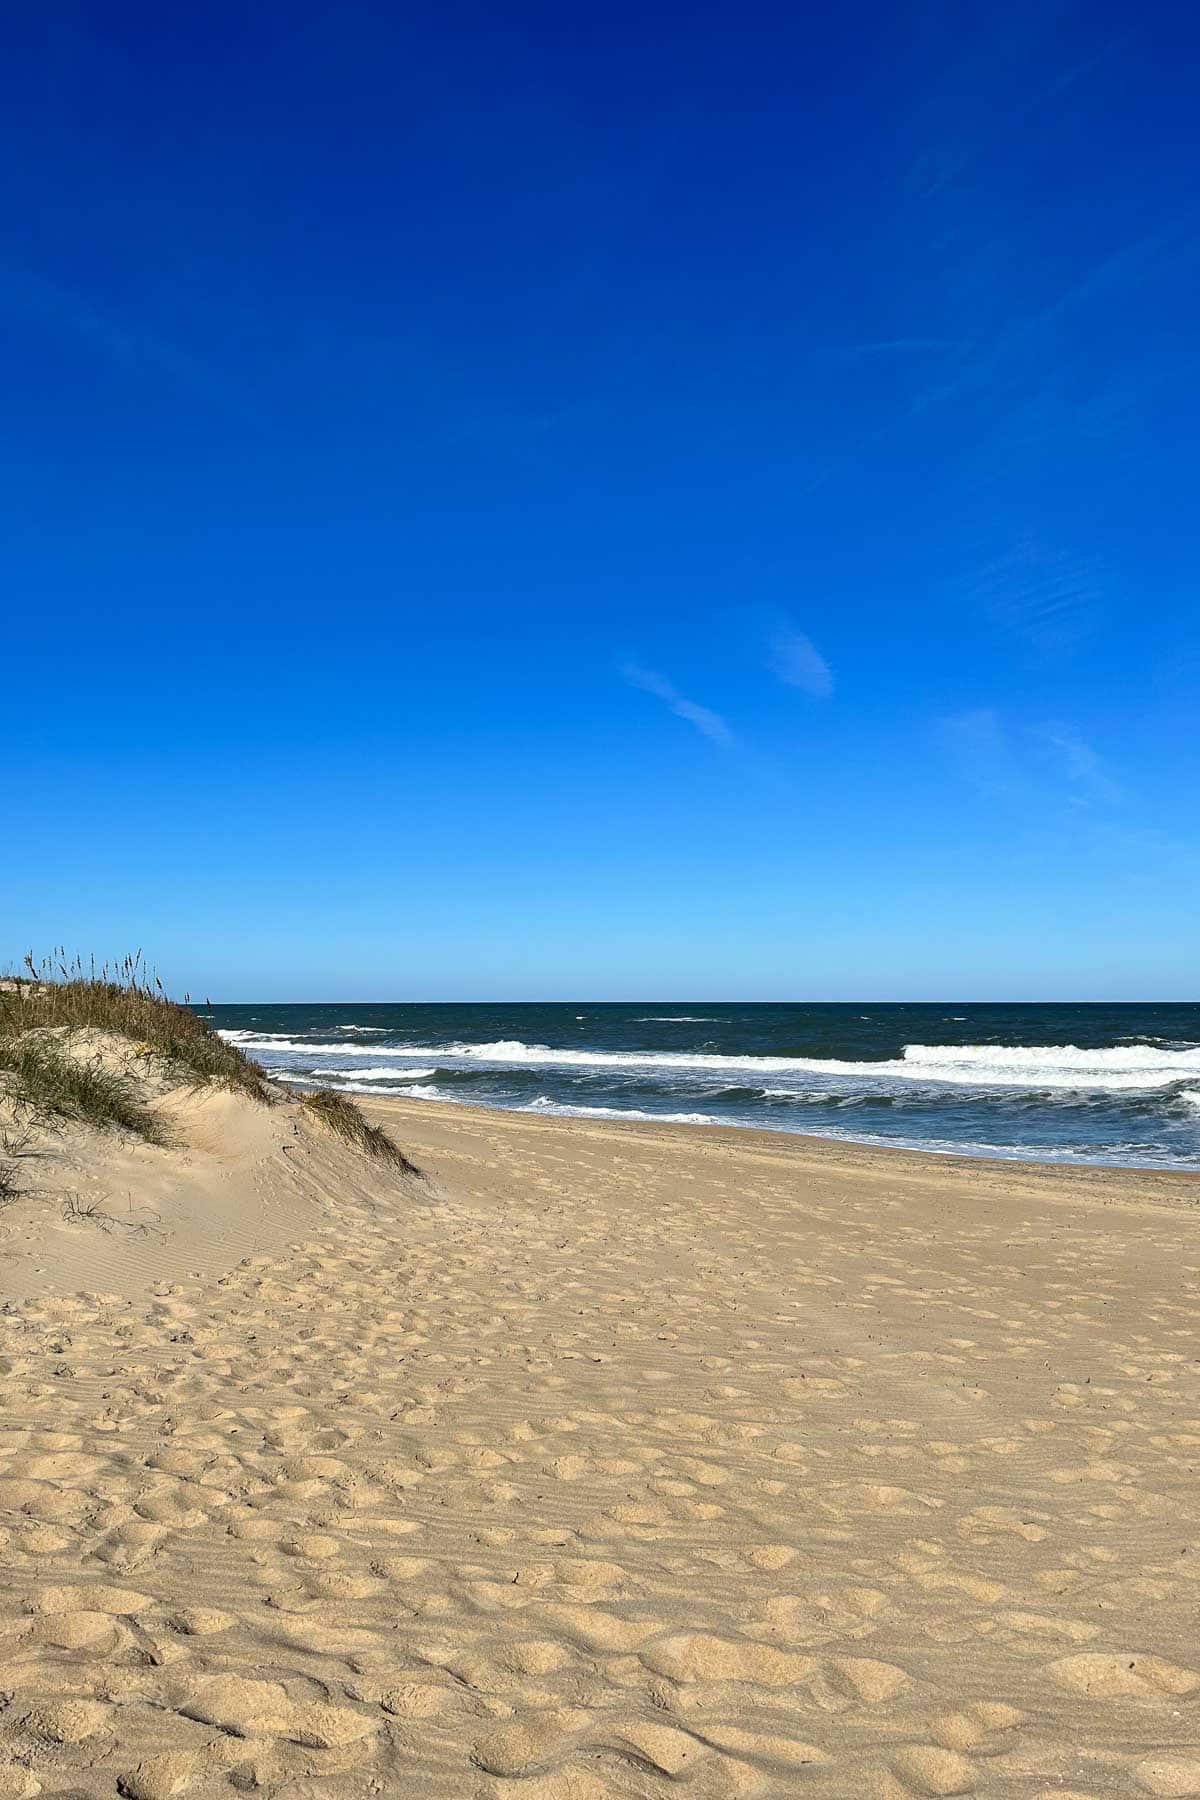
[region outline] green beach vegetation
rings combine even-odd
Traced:
[[[164,1144],[169,1140],[165,1123],[142,1096],[134,1075],[107,1065],[100,1054],[82,1058],[52,1039],[31,1031],[15,1037],[0,1036],[0,1068],[5,1078],[5,1093],[17,1116],[42,1122],[74,1120],[101,1129],[124,1130],[150,1143]]]
[[[14,981],[0,997],[0,1059],[5,1044],[36,1031],[57,1031],[65,1037],[85,1031],[112,1034],[130,1042],[148,1056],[159,1058],[170,1073],[200,1085],[212,1084],[245,1093],[262,1104],[270,1104],[274,1095],[264,1071],[235,1046],[227,1043],[191,1005],[188,995],[182,1004],[169,999],[157,974],[143,966],[141,950],[115,965],[88,963],[77,957],[69,964],[60,950],[36,964],[31,953],[24,959],[29,978]]]
[[[320,1088],[306,1093],[303,1102],[305,1108],[336,1135],[362,1149],[369,1155],[392,1165],[409,1175],[420,1175],[418,1169],[383,1128],[368,1122],[357,1105],[347,1095],[328,1088]]]
[[[114,964],[68,958],[61,948],[38,962],[30,952],[24,959],[25,973],[0,979],[0,1202],[16,1192],[16,1166],[37,1132],[53,1132],[69,1122],[130,1135],[156,1147],[170,1144],[169,1124],[153,1104],[156,1095],[171,1086],[224,1089],[266,1107],[285,1098],[258,1063],[220,1036],[186,994],[182,1003],[169,998],[158,975],[144,963],[140,950]],[[421,1173],[382,1127],[370,1124],[348,1096],[324,1089],[303,1096],[306,1113],[347,1143],[411,1176]]]

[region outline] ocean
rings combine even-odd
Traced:
[[[285,1083],[555,1115],[751,1126],[935,1152],[1146,1167],[1200,1168],[1200,1004],[749,1004],[735,1001],[606,1003],[546,1004],[262,1004],[213,1007],[213,1024]]]

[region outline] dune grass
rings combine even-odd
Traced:
[[[101,1129],[125,1130],[149,1143],[164,1144],[169,1140],[165,1125],[140,1096],[136,1082],[129,1075],[104,1067],[98,1059],[86,1060],[70,1055],[53,1039],[27,1033],[20,1036],[0,1036],[0,1069],[7,1077],[7,1097],[18,1113],[24,1111],[38,1119],[79,1121]]]
[[[398,1169],[406,1175],[421,1177],[422,1173],[382,1127],[369,1123],[357,1105],[343,1093],[323,1087],[304,1094],[303,1104],[320,1122],[342,1139],[359,1147],[369,1155]]]
[[[199,1086],[218,1085],[269,1106],[280,1098],[261,1066],[219,1036],[184,996],[183,1004],[168,998],[158,977],[143,964],[140,951],[115,965],[70,960],[61,948],[39,963],[26,955],[27,976],[5,978],[0,985],[0,1093],[17,1115],[42,1127],[71,1119],[103,1129],[126,1131],[151,1144],[168,1143],[167,1127],[146,1101],[135,1073],[111,1066],[113,1060],[71,1044],[75,1034],[94,1033],[128,1040],[134,1052],[159,1060],[169,1074]],[[303,1097],[303,1106],[340,1138],[409,1176],[422,1174],[383,1128],[370,1123],[346,1094],[322,1088]],[[6,1141],[0,1164],[0,1201],[12,1190],[13,1160]]]
[[[192,1008],[186,995],[183,1005],[168,998],[158,977],[144,967],[140,951],[116,965],[85,965],[79,956],[68,964],[60,951],[36,964],[31,953],[24,959],[30,978],[0,993],[0,1042],[41,1029],[116,1033],[164,1060],[177,1073],[202,1085],[214,1084],[244,1093],[261,1104],[272,1104],[275,1096],[262,1069],[235,1046],[223,1040]]]
[[[268,1105],[275,1099],[263,1070],[218,1036],[190,1006],[169,1000],[158,978],[144,967],[140,952],[116,965],[69,962],[61,949],[37,964],[31,952],[25,959],[28,977],[6,979],[0,992],[0,1088],[16,1115],[49,1127],[66,1120],[131,1134],[150,1144],[166,1144],[170,1139],[164,1122],[147,1101],[134,1071],[113,1066],[113,1059],[73,1041],[78,1035],[92,1033],[126,1040],[134,1052],[158,1060],[171,1076],[201,1085],[218,1084]]]

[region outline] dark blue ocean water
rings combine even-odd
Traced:
[[[871,1143],[1012,1157],[1200,1168],[1200,1004],[762,1004],[666,1003],[283,1005],[220,1006],[212,1012],[217,1027],[286,1082],[546,1113],[767,1127]]]

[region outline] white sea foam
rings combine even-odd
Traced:
[[[702,1113],[660,1112],[599,1106],[589,1106],[557,1102],[546,1096],[540,1096],[533,1101],[511,1110],[523,1112],[537,1112],[555,1116],[576,1117],[600,1116],[614,1118],[655,1122],[673,1122],[695,1124],[714,1124],[722,1122],[711,1115]]]
[[[727,1023],[728,1019],[715,1016],[693,1015],[649,1015],[635,1020],[632,1022],[684,1022],[707,1023]]]
[[[379,1027],[371,1027],[354,1024],[346,1024],[336,1027],[340,1032],[355,1034],[386,1035],[387,1028]]]
[[[796,1103],[819,1104],[827,1104],[835,1097],[828,1088],[789,1088],[765,1087],[758,1090],[763,1099],[781,1099]],[[856,1098],[863,1098],[861,1092]]]
[[[290,1050],[313,1052],[322,1047],[311,1042],[300,1042],[284,1034],[256,1032],[237,1029],[220,1029],[217,1035],[245,1049],[276,1050]],[[329,1052],[349,1054],[350,1046],[328,1045]]]
[[[445,1102],[449,1104],[461,1104],[466,1102],[467,1097],[454,1094],[434,1086],[422,1085],[407,1085],[388,1089],[382,1094],[379,1089],[353,1083],[343,1083],[344,1090],[374,1095],[378,1098],[407,1098]]]
[[[372,1068],[354,1068],[351,1072],[357,1081],[394,1081],[401,1077],[411,1080],[418,1080],[435,1076],[437,1072],[436,1067],[404,1069],[389,1065]],[[328,1068],[316,1068],[305,1072],[314,1077],[327,1077],[344,1078],[348,1072],[344,1069]]]
[[[505,1106],[501,1110],[567,1117],[595,1116],[608,1118],[707,1125],[723,1122],[710,1114],[685,1112],[655,1112],[611,1107],[575,1105],[555,1102],[545,1095],[519,1106]],[[410,1098],[454,1105],[471,1104],[469,1097],[452,1094],[432,1086],[410,1085],[387,1090],[386,1095],[381,1095],[379,1090],[354,1081],[345,1081],[338,1091],[373,1095],[377,1098]],[[288,1078],[292,1085],[303,1084],[304,1076]]]
[[[1129,1070],[1174,1069],[1177,1074],[1186,1068],[1200,1070],[1200,1052],[1193,1048],[1173,1048],[1160,1044],[1145,1043],[1099,1048],[1083,1048],[1073,1045],[1028,1046],[1012,1047],[993,1045],[907,1045],[904,1054],[906,1062],[928,1066],[949,1062],[957,1064],[985,1064],[991,1068],[1012,1067],[1062,1068],[1073,1070]]]
[[[222,1030],[217,1034],[242,1049],[266,1054],[286,1052],[310,1056],[347,1058],[362,1057],[422,1057],[426,1059],[440,1053],[430,1048],[396,1049],[385,1046],[369,1046],[332,1041],[322,1032],[312,1038],[299,1039],[283,1034]]]
[[[356,1080],[344,1080],[339,1085],[338,1092],[360,1094],[378,1099],[389,1099],[403,1097],[418,1099],[429,1099],[451,1103],[463,1103],[464,1098],[431,1086],[412,1085],[389,1088],[381,1092],[379,1087]],[[276,1073],[272,1078],[290,1087],[305,1088],[310,1086],[318,1071],[282,1071]],[[423,1071],[413,1071],[419,1075]]]
[[[397,1062],[464,1061],[515,1067],[523,1066],[603,1069],[725,1070],[800,1076],[815,1075],[959,1086],[1126,1091],[1159,1089],[1200,1073],[1200,1048],[1174,1049],[1149,1044],[1090,1049],[1069,1045],[1010,1047],[990,1045],[907,1045],[900,1059],[869,1061],[693,1052],[575,1050],[514,1040],[396,1047],[313,1044],[281,1037],[229,1032],[221,1034],[249,1049],[330,1057],[391,1059]]]

